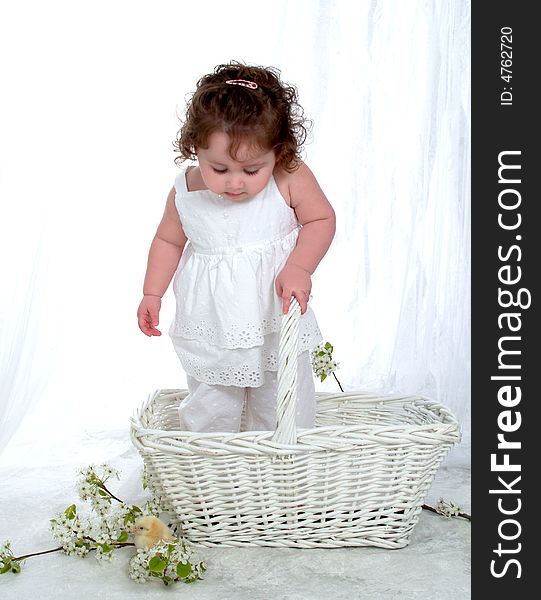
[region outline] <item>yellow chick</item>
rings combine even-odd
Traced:
[[[138,518],[135,522],[132,531],[134,538],[134,543],[137,548],[149,548],[159,541],[163,540],[167,541],[175,539],[175,538],[171,530],[159,518],[152,516],[144,516]]]

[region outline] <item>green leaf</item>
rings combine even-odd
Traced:
[[[188,576],[192,571],[192,567],[190,563],[185,563],[179,562],[177,565],[176,571],[178,576],[179,577],[183,578]]]
[[[318,356],[325,356],[326,354],[327,353],[323,351],[319,351],[321,352],[318,352]]]
[[[164,570],[167,565],[166,561],[159,557],[160,556],[155,556],[149,561],[148,565],[148,569],[153,572],[156,573],[163,573]]]
[[[324,372],[321,376],[321,382],[322,382],[327,378],[327,374],[325,373]]]
[[[64,512],[65,516],[70,520],[74,519],[76,515],[76,505],[72,503]]]
[[[101,497],[106,497],[110,495],[104,490],[100,488],[98,490],[99,495],[103,496]]]
[[[108,544],[106,543],[100,544],[100,545],[104,553],[106,553],[106,554],[112,551],[113,551],[114,548]]]
[[[122,531],[117,540],[120,543],[126,542],[128,539],[128,532],[124,530],[125,531]]]
[[[130,508],[130,512],[125,515],[124,518],[124,523],[125,525],[129,523],[134,523],[136,519],[136,515],[142,512],[141,508],[133,504]]]
[[[0,570],[0,574],[6,573],[6,572],[10,571],[12,564],[11,566],[11,562],[9,559]]]

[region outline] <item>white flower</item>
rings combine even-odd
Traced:
[[[111,506],[111,496],[103,489],[106,481],[113,477],[119,479],[119,472],[115,469],[106,464],[103,464],[98,467],[92,465],[84,469],[80,469],[79,474],[83,476],[77,481],[76,488],[81,499],[85,501],[90,500],[94,509],[102,514]]]
[[[178,541],[170,542],[162,541],[149,548],[143,548],[137,549],[136,554],[131,558],[129,566],[129,574],[132,579],[141,583],[151,579],[160,579],[162,576],[156,577],[150,569],[151,561],[157,556],[165,562],[165,566],[163,570],[163,576],[173,580],[178,580],[177,567],[179,562],[185,565],[189,564],[190,568],[189,574],[182,578],[184,581],[189,582],[201,578],[206,568],[206,564],[202,562],[198,564],[194,564],[190,562],[190,557],[191,553],[185,543]]]
[[[337,369],[339,364],[332,358],[333,347],[328,341],[324,344],[320,344],[314,348],[311,353],[312,365],[313,370],[316,376],[320,378],[322,382]]]
[[[447,518],[450,518],[454,516],[459,516],[463,512],[461,507],[455,503],[451,501],[446,501],[442,498],[440,498],[436,506],[436,511],[440,514]]]
[[[129,566],[129,576],[136,581],[140,583],[145,583],[150,576],[148,572],[147,567],[149,560],[149,554],[148,550],[144,549],[138,549],[136,553],[130,561]]]
[[[143,507],[143,512],[150,514],[150,515],[159,516],[162,511],[162,509],[159,498],[154,496],[146,501]]]

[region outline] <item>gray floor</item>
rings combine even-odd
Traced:
[[[55,598],[84,600],[99,596],[102,600],[177,597],[202,600],[299,600],[382,599],[467,600],[470,596],[470,523],[462,519],[449,520],[424,510],[407,547],[399,550],[386,550],[377,548],[315,549],[306,550],[263,548],[199,548],[193,559],[205,560],[209,566],[204,580],[190,585],[178,584],[169,588],[157,581],[141,585],[133,582],[127,577],[127,565],[132,549],[119,550],[113,563],[101,567],[92,557],[78,559],[57,553],[28,559],[19,575],[8,574],[0,575],[0,598],[8,600],[34,600],[39,593],[40,600]],[[10,517],[0,520],[0,544],[10,538],[16,555],[55,547],[48,528],[48,520],[73,502],[80,504],[73,487],[80,467],[106,462],[122,471],[121,481],[116,483],[117,494],[128,502],[140,503],[144,496],[140,488],[141,460],[125,432],[104,431],[73,439],[20,441],[10,445],[0,457],[0,512]],[[444,464],[438,472],[426,502],[434,506],[440,496],[454,501],[470,512],[470,473],[468,468],[448,467]]]

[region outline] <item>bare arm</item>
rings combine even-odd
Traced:
[[[156,328],[159,322],[159,313],[161,306],[161,299],[168,287],[175,272],[187,240],[175,206],[175,190],[173,187],[168,196],[163,216],[150,247],[143,289],[143,298],[137,311],[139,327],[147,336],[162,335]]]
[[[153,240],[150,248],[143,291],[144,295],[153,295],[161,298],[167,289],[175,272],[187,240],[182,227],[175,205],[175,189],[172,188],[168,196],[164,213]]]
[[[288,184],[292,207],[295,211],[298,222],[302,225],[295,248],[290,255],[284,268],[277,278],[277,291],[284,301],[283,310],[287,313],[292,295],[296,297],[300,304],[302,314],[306,311],[309,296],[311,289],[311,276],[326,253],[334,237],[336,225],[334,211],[310,169],[303,163],[289,178]]]
[[[313,274],[322,258],[326,253],[334,237],[336,224],[335,219],[335,212],[321,189],[313,174],[306,165],[302,164],[289,183],[291,206],[295,211],[298,222],[302,225],[296,245],[286,264],[296,265]]]

